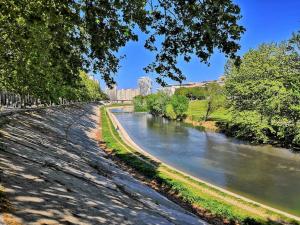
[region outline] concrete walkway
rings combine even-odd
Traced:
[[[99,148],[96,139],[99,117],[99,105],[87,105],[85,106],[76,106],[62,107],[14,114],[0,117],[0,167],[0,183],[4,186],[6,197],[10,203],[9,211],[2,214],[1,220],[8,224],[153,224],[204,224],[206,223],[135,179],[129,174],[119,169],[111,160],[107,159],[106,154]]]

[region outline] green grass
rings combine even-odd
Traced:
[[[279,221],[291,221],[291,220],[259,206],[245,201],[227,194],[226,193],[202,183],[169,168],[162,164],[155,163],[150,159],[138,152],[123,141],[116,130],[114,128],[105,108],[101,107],[102,125],[102,135],[107,147],[111,149],[117,157],[128,165],[148,178],[153,179],[163,186],[168,188],[171,192],[177,194],[183,202],[187,203],[191,206],[195,206],[209,212],[214,216],[236,222],[246,224],[273,224],[274,222],[270,221],[269,218],[270,217]],[[235,205],[231,203],[235,201]]]
[[[205,116],[206,112],[206,110],[207,100],[194,100],[196,101],[191,101],[189,102],[189,106],[187,114],[189,118],[195,121],[202,121]],[[231,116],[229,111],[224,108],[220,108],[218,109],[210,115],[209,119],[215,121],[227,121],[229,120]]]

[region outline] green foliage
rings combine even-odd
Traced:
[[[206,89],[207,101],[206,111],[204,119],[205,121],[208,120],[209,116],[218,109],[224,106],[225,104],[225,100],[226,100],[223,89],[219,84],[215,83],[210,83],[204,88]]]
[[[187,112],[189,103],[188,99],[184,96],[178,95],[173,95],[171,98],[171,104],[173,109],[176,116],[176,118],[181,119],[185,117]]]
[[[208,119],[213,113],[218,112],[219,109],[223,108],[225,104],[225,98],[222,87],[216,83],[212,83],[204,87],[193,90],[201,91],[201,96],[207,96],[207,100],[195,101],[190,101],[185,95],[187,88],[178,90],[173,96],[168,96],[166,93],[160,92],[156,94],[152,94],[144,97],[143,101],[146,100],[147,106],[142,109],[147,109],[150,113],[156,116],[164,116],[170,119],[177,119],[181,120],[185,118],[188,114],[193,117],[194,111],[200,110],[202,114],[201,119],[202,120]],[[134,102],[137,112],[139,109],[139,105],[143,104],[140,96]],[[201,102],[200,106],[196,104],[192,112],[189,106],[194,104],[193,103]],[[223,110],[221,113],[220,117],[224,116],[223,115]],[[198,116],[196,120],[201,120]],[[200,107],[199,109],[196,107]]]
[[[81,71],[80,73],[81,83],[80,82],[81,86],[82,87],[78,88],[79,94],[80,95],[79,99],[85,101],[94,101],[101,100],[106,98],[104,93],[100,90],[100,86],[98,82],[93,79],[87,74],[85,72]]]
[[[148,110],[146,97],[145,96],[137,95],[139,96],[135,96],[133,100],[134,110],[136,112],[147,112]]]
[[[300,146],[300,126],[299,121],[295,127],[295,129],[293,133],[295,134],[293,138],[292,143],[297,146]]]
[[[203,87],[182,88],[176,89],[174,97],[174,102],[178,101],[176,96],[179,96],[187,98],[190,100],[190,105],[194,108],[191,110],[189,106],[188,101],[184,100],[185,104],[182,103],[178,105],[184,106],[183,112],[187,112],[188,107],[189,109],[189,115],[192,120],[206,120],[211,119],[211,115],[216,112],[221,108],[225,108],[225,102],[226,98],[224,93],[224,89],[220,85],[215,82],[210,83]],[[193,115],[196,114],[197,111],[199,111],[198,115]],[[195,101],[194,99],[197,99],[201,101]],[[199,106],[198,103],[202,103]],[[175,105],[174,109],[177,107]],[[178,113],[179,115],[182,113]]]
[[[244,111],[238,113],[233,116],[233,121],[230,121],[230,122],[227,128],[230,132],[233,132],[231,134],[239,138],[256,141],[258,141],[262,143],[268,143],[269,141],[269,133],[273,130],[271,126],[269,125],[265,119],[263,119],[259,113],[255,111]]]
[[[166,112],[166,107],[167,105],[170,101],[170,97],[166,94],[162,92],[158,92],[160,93],[148,95],[147,98],[147,106],[149,110],[150,113],[156,116],[164,116]]]
[[[181,95],[186,97],[190,100],[204,100],[206,97],[206,91],[204,87],[192,87],[190,88],[182,87],[175,90],[175,95]]]
[[[177,117],[175,112],[174,111],[172,104],[167,104],[166,109],[166,111],[165,116],[170,119],[173,120],[175,120]]]
[[[80,73],[80,77],[78,83],[75,87],[71,87],[67,85],[62,87],[59,91],[60,92],[59,96],[65,99],[76,101],[78,100],[81,101],[96,101],[100,100],[107,99],[107,97],[100,89],[99,83],[93,79],[87,74],[85,72],[81,71]]]
[[[37,97],[46,102],[55,101],[64,96],[72,99],[82,96],[71,88],[77,89],[81,84],[80,71],[99,73],[109,86],[115,83],[113,76],[117,71],[119,67],[120,58],[117,53],[119,49],[123,47],[130,41],[137,41],[136,27],[148,36],[144,47],[156,54],[155,61],[145,68],[145,72],[152,72],[158,74],[157,82],[165,84],[162,78],[170,78],[177,81],[182,81],[185,77],[177,66],[177,58],[182,55],[187,62],[194,53],[202,61],[206,63],[216,48],[223,52],[232,59],[237,59],[236,53],[240,46],[237,42],[244,31],[244,27],[237,25],[240,18],[240,8],[229,0],[215,2],[198,0],[188,3],[176,0],[154,1],[135,0],[131,1],[116,1],[50,0],[11,0],[9,1],[0,1],[0,86],[9,91],[22,95],[29,95]],[[162,36],[166,37],[164,39],[158,38]]]
[[[190,101],[187,113],[188,117],[192,120],[196,121],[200,121],[204,120],[206,114],[207,108],[207,100],[196,100],[194,101]],[[231,113],[225,108],[224,107],[220,107],[213,112],[211,113],[209,118],[210,120],[221,121],[229,121],[231,117]]]
[[[300,45],[295,35],[290,42],[278,44],[264,44],[255,50],[251,50],[244,55],[240,67],[234,66],[232,62],[228,62],[226,68],[227,77],[225,86],[229,104],[232,108],[234,116],[231,122],[233,127],[237,126],[240,130],[237,133],[238,136],[248,137],[257,142],[261,142],[278,141],[283,144],[288,146],[292,144],[299,145],[299,127],[298,127],[300,116],[300,58],[298,46]]]
[[[156,116],[164,116],[170,119],[183,119],[186,115],[186,113],[188,109],[188,105],[189,101],[188,100],[185,96],[177,95],[170,96],[163,92],[160,92],[156,94],[152,94],[144,97],[146,99],[147,107],[148,111],[152,114]]]

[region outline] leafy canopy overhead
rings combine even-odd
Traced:
[[[88,58],[94,60],[93,69],[96,71],[100,71],[103,77],[108,84],[113,84],[114,82],[112,74],[117,72],[119,60],[114,54],[119,48],[124,46],[130,40],[137,41],[138,37],[133,28],[138,27],[142,32],[146,33],[148,37],[145,43],[145,48],[156,53],[155,61],[145,68],[145,72],[152,72],[158,75],[157,81],[162,84],[166,84],[163,78],[170,78],[176,81],[182,81],[185,77],[177,66],[177,57],[183,55],[186,61],[190,60],[193,53],[203,62],[207,62],[213,52],[214,48],[218,48],[228,56],[233,59],[237,58],[235,54],[240,47],[237,42],[244,31],[243,27],[236,24],[240,18],[240,10],[238,6],[233,4],[231,0],[211,0],[201,1],[191,0],[185,1],[181,0],[147,1],[142,0],[128,1],[116,0],[114,1],[90,1],[78,2],[80,8],[84,15],[81,19],[86,26],[90,44]]]
[[[57,99],[61,85],[77,86],[80,79],[79,74],[80,70],[99,72],[109,86],[115,83],[113,76],[118,71],[120,59],[117,55],[118,50],[129,41],[138,41],[138,35],[134,32],[139,29],[148,36],[144,47],[156,54],[155,61],[145,68],[145,72],[151,72],[158,75],[157,80],[160,84],[165,85],[165,78],[170,78],[180,82],[186,78],[177,66],[178,57],[183,56],[185,61],[189,61],[194,54],[203,62],[208,63],[209,58],[215,49],[218,49],[231,59],[237,60],[236,52],[240,47],[237,42],[244,31],[243,27],[237,24],[240,17],[240,8],[230,0],[130,0],[37,0],[33,1],[29,0],[0,0],[0,62],[0,81],[2,86],[19,93],[32,94],[39,96],[46,95]]]

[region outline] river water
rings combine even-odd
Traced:
[[[154,117],[146,113],[124,113],[116,111],[112,111],[132,139],[141,147],[148,152],[162,161],[178,169],[223,188],[249,198],[256,201],[290,213],[295,215],[300,216],[300,154],[296,154],[286,149],[276,148],[269,146],[254,146],[238,140],[231,138],[219,133],[205,132],[188,126],[182,123]]]

